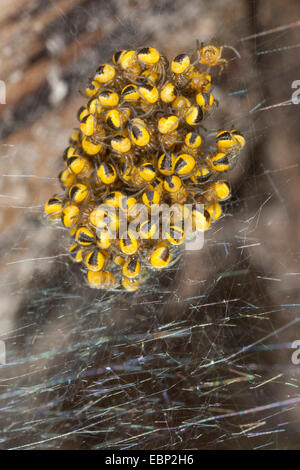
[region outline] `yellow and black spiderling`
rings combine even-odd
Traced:
[[[203,211],[196,208],[192,210],[192,219],[193,225],[196,231],[206,231],[209,227],[211,223],[211,217],[210,212],[205,209]]]
[[[137,260],[139,259],[134,257],[124,263],[122,269],[122,271],[123,275],[129,278],[134,278],[138,276],[140,272],[141,268],[141,265],[139,260]]]
[[[92,245],[95,240],[95,236],[93,232],[86,227],[84,226],[81,227],[80,226],[76,232],[75,239],[77,242],[78,243],[83,246],[88,246]]]
[[[98,67],[94,76],[93,81],[101,85],[102,84],[107,84],[111,82],[115,77],[117,73],[117,72],[114,66],[110,64],[103,64]]]
[[[69,195],[69,199],[75,203],[80,203],[84,202],[87,198],[88,197],[89,189],[87,185],[80,183],[76,183],[78,184],[73,185],[70,187],[68,195]]]
[[[102,183],[106,185],[110,185],[116,181],[117,177],[117,173],[115,167],[111,164],[112,163],[102,162],[99,167],[97,171],[97,176]]]
[[[175,174],[179,176],[185,176],[191,173],[193,170],[196,164],[195,158],[192,156],[188,154],[180,154],[177,158],[175,162],[174,171]]]
[[[222,203],[230,197],[231,191],[225,173],[233,168],[245,143],[245,137],[236,129],[221,129],[212,135],[204,126],[218,103],[212,92],[216,77],[215,70],[220,74],[229,61],[222,56],[225,49],[231,49],[238,55],[237,51],[230,46],[200,45],[190,53],[181,53],[170,61],[154,47],[148,46],[135,50],[119,50],[112,56],[112,61],[98,66],[85,88],[86,100],[78,110],[79,128],[73,131],[63,155],[63,167],[58,177],[62,190],[61,194],[55,195],[46,202],[43,210],[50,221],[62,225],[70,235],[69,256],[85,270],[87,285],[93,288],[110,290],[123,289],[129,293],[137,291],[151,272],[167,268],[175,264],[183,246],[190,238],[183,222],[187,222],[193,230],[193,236],[210,228],[222,215]],[[152,217],[163,206],[168,209],[169,225],[164,225],[166,215]]]
[[[134,235],[128,231],[125,232],[125,233],[121,235],[120,240],[120,248],[123,254],[128,255],[132,255],[136,253],[138,249],[138,242]]]
[[[95,117],[91,114],[86,114],[80,121],[80,129],[83,135],[88,136],[93,136],[96,130],[95,123]]]
[[[200,124],[204,118],[204,109],[200,106],[197,104],[192,106],[187,110],[185,118],[186,123],[190,126],[196,126]]]
[[[129,84],[124,87],[121,92],[121,98],[125,101],[131,102],[133,101],[134,102],[139,100],[140,96],[138,89],[138,86],[134,84]]]
[[[124,136],[118,135],[117,135],[111,139],[111,145],[112,149],[118,153],[123,154],[125,154],[129,152],[131,148],[131,142],[129,138]]]
[[[75,243],[69,247],[68,251],[72,260],[78,263],[82,262],[83,257],[82,256],[83,252],[83,248],[79,246],[79,245]]]
[[[189,55],[184,53],[183,53],[181,54],[180,54],[174,58],[171,64],[171,69],[174,74],[179,75],[183,74],[184,73],[189,69],[191,61]]]
[[[61,217],[62,223],[66,228],[70,228],[78,222],[80,215],[80,209],[77,205],[73,204],[69,204],[62,210],[62,214]]]
[[[100,83],[96,82],[97,81],[92,80],[88,85],[85,90],[86,96],[90,98],[93,98],[97,93],[100,87]]]
[[[133,144],[139,147],[144,147],[148,145],[150,141],[151,136],[150,135],[149,128],[148,130],[147,125],[144,120],[135,118],[130,122],[129,133],[131,139]]]
[[[91,162],[85,157],[78,155],[72,155],[68,160],[67,165],[68,163],[68,169],[74,174],[80,177],[90,177],[93,170],[92,167]]]
[[[229,170],[231,164],[230,157],[227,153],[220,152],[220,153],[215,154],[208,158],[208,161],[212,169],[216,171],[221,172]]]
[[[81,143],[82,149],[88,156],[92,156],[96,155],[100,153],[102,149],[102,145],[101,143],[97,143],[97,141],[94,142],[91,138],[84,136]]]
[[[240,134],[237,130],[233,130],[229,131],[224,130],[220,132],[219,132],[216,137],[216,145],[219,151],[225,152],[229,150],[238,150],[242,148],[245,144],[245,140],[241,133]]]
[[[158,129],[161,134],[168,134],[174,131],[178,128],[179,122],[179,118],[175,115],[170,115],[172,116],[164,117],[160,118],[158,124]]]
[[[140,225],[139,234],[142,239],[153,239],[156,234],[157,234],[158,230],[157,222],[156,224],[154,221],[150,220],[147,219],[147,220],[141,223]]]
[[[91,249],[86,255],[84,260],[87,268],[92,271],[101,271],[104,266],[105,262],[105,257],[103,253],[98,249]]]
[[[63,208],[63,203],[61,198],[54,196],[48,200],[45,205],[44,210],[48,217],[53,220],[60,219]]]
[[[156,87],[146,83],[138,87],[138,91],[142,99],[146,101],[148,103],[153,104],[158,101],[159,97],[159,93]]]
[[[116,287],[117,283],[115,276],[111,272],[103,271],[98,272],[92,271],[89,270],[87,273],[87,277],[88,285],[93,288],[102,289],[113,289]]]
[[[209,167],[205,166],[201,166],[195,171],[191,177],[191,182],[195,184],[203,184],[207,182],[211,177],[213,174]]]
[[[170,262],[171,258],[170,250],[166,242],[159,242],[155,247],[152,253],[151,253],[149,261],[151,266],[156,269],[161,269],[167,267]]]
[[[107,107],[114,107],[118,105],[119,101],[119,95],[115,92],[108,90],[104,90],[106,91],[101,91],[98,96],[98,99],[100,106]]]
[[[185,235],[184,230],[180,227],[173,225],[172,226],[171,225],[167,231],[166,229],[165,236],[166,240],[172,245],[179,245],[183,243],[184,241]]]
[[[60,172],[58,176],[59,181],[63,189],[65,189],[69,187],[75,182],[76,178],[75,174],[68,168],[66,168]]]
[[[173,153],[168,152],[163,154],[159,157],[157,166],[159,171],[162,175],[168,176],[173,174],[174,170],[175,162],[175,157]]]
[[[137,55],[138,59],[142,64],[147,65],[151,65],[155,64],[160,60],[160,56],[159,51],[152,47],[146,47],[139,50]]]
[[[145,191],[142,196],[142,202],[149,208],[150,208],[154,205],[159,204],[161,196],[160,197],[160,192],[156,189],[150,189],[146,191]]]
[[[197,149],[201,146],[202,140],[201,136],[196,132],[192,131],[190,132],[188,132],[185,137],[185,142],[186,146],[190,149]]]

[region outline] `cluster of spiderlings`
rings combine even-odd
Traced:
[[[216,66],[222,69],[228,62],[221,56],[225,45],[220,48],[211,45],[199,47],[190,54],[180,54],[169,64],[167,59],[151,46],[138,50],[120,50],[113,55],[112,62],[100,66],[86,89],[88,102],[78,110],[79,129],[74,132],[64,153],[65,167],[58,177],[65,194],[53,196],[45,205],[45,212],[52,221],[60,220],[73,239],[68,251],[73,260],[82,264],[86,273],[87,282],[92,288],[113,289],[121,286],[129,291],[137,290],[149,271],[168,267],[178,259],[178,251],[187,238],[182,225],[182,218],[188,218],[195,233],[207,230],[222,214],[220,202],[230,198],[230,184],[221,176],[236,163],[238,154],[246,141],[237,130],[222,130],[217,133],[214,145],[205,145],[202,123],[210,114],[217,103],[212,93],[212,68]],[[163,203],[176,208],[171,213],[171,221],[166,232],[161,234],[161,222],[153,222],[150,216],[153,206]],[[120,214],[126,215],[129,221],[136,216],[136,206],[143,203],[149,214],[138,226],[138,234],[120,227]],[[200,203],[205,210],[198,210]]]

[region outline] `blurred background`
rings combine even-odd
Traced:
[[[293,82],[299,80],[300,8],[298,0],[189,0],[185,2],[174,0],[2,0],[0,15],[0,80],[5,83],[6,99],[0,106],[1,261],[0,272],[0,340],[6,354],[0,369],[0,448],[57,449],[299,449],[299,366],[292,361],[292,343],[300,338],[299,317],[300,294],[299,283],[300,228],[299,117],[300,105],[292,104]],[[76,111],[85,101],[80,93],[98,65],[110,60],[115,50],[153,45],[170,58],[195,47],[197,40],[218,45],[229,44],[240,52],[241,60],[228,51],[229,67],[217,84],[214,93],[221,105],[205,124],[211,130],[235,127],[245,134],[247,144],[238,163],[229,176],[234,196],[225,205],[224,215],[205,235],[205,246],[200,252],[184,253],[179,265],[148,281],[141,291],[133,294],[95,292],[84,285],[81,271],[66,258],[67,238],[62,230],[48,226],[42,218],[43,203],[59,189],[56,177],[62,166],[62,154],[72,130],[76,125]]]

